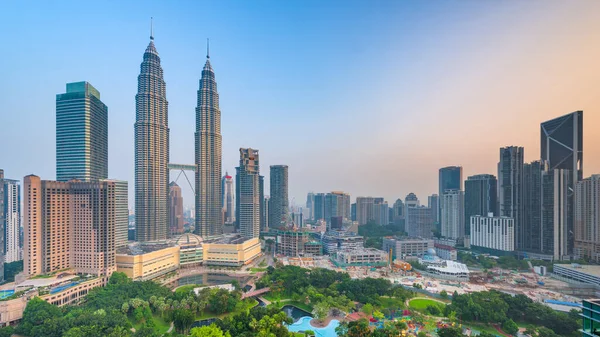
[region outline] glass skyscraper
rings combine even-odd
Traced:
[[[499,215],[497,209],[497,180],[494,175],[486,174],[481,174],[468,177],[465,183],[465,198],[464,202],[465,212],[465,232],[468,236],[470,232],[470,218],[475,215],[488,216],[488,213],[492,213],[497,216]]]
[[[61,181],[67,181],[73,179],[88,181],[98,179],[106,179],[108,174],[108,108],[100,99],[100,92],[87,82],[66,83],[66,93],[56,95],[56,180]]]

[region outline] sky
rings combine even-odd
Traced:
[[[195,1],[10,1],[0,6],[0,164],[7,178],[20,179],[31,172],[47,180],[55,180],[55,94],[63,93],[67,82],[88,81],[97,88],[109,110],[109,178],[130,181],[130,208],[133,208],[135,94],[143,53],[150,40],[150,17],[154,17],[155,44],[162,60],[169,104],[170,162],[193,164],[195,112],[198,84],[206,53],[206,38],[210,38],[210,54],[220,97],[223,144],[223,172],[235,173],[241,147],[259,148],[261,172],[265,178],[268,195],[269,165],[288,164],[290,204],[304,205],[307,193],[340,190],[356,196],[383,196],[390,204],[414,191],[424,204],[429,195],[437,192],[439,167],[462,165],[464,176],[496,172],[500,146],[525,146],[525,161],[540,159],[540,122],[578,110],[584,110],[584,177],[600,172],[600,19],[600,0],[422,1]],[[178,181],[183,190],[184,204],[193,205],[192,192],[182,175]]]

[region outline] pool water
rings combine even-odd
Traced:
[[[310,322],[313,318],[308,316],[304,316],[299,319],[294,323],[288,326],[288,330],[291,332],[298,332],[310,330],[314,332],[316,337],[338,337],[337,332],[336,334],[335,329],[339,324],[339,320],[331,320],[327,327],[322,328],[318,328],[311,326]]]
[[[78,282],[71,282],[71,283],[64,285],[56,287],[50,290],[50,294],[54,294],[56,293],[64,290],[74,286],[80,283]]]
[[[0,293],[0,299],[3,299],[13,295],[16,292],[13,290],[1,290]]]

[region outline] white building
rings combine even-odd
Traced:
[[[441,235],[446,238],[455,239],[462,238],[465,236],[464,205],[464,192],[459,190],[446,190],[442,198]]]
[[[20,242],[20,222],[21,218],[20,199],[20,188],[19,181],[16,180],[4,179],[4,195],[0,195],[0,198],[4,198],[5,202],[4,206],[5,216],[5,262],[8,263],[22,260],[22,252]]]
[[[491,212],[487,216],[471,216],[470,221],[470,242],[472,246],[476,246],[491,249],[503,251],[515,251],[514,226],[514,219],[507,217],[495,217]]]

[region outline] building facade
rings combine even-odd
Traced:
[[[195,223],[195,233],[203,237],[223,234],[222,210],[223,210],[221,185],[222,171],[222,147],[221,124],[221,112],[219,106],[219,97],[215,75],[210,62],[210,58],[207,50],[207,59],[203,69],[197,94],[195,148],[195,163],[196,167],[195,178],[195,187],[196,195],[195,206],[196,212]]]
[[[331,255],[340,250],[353,250],[360,249],[364,247],[364,237],[351,232],[341,231],[328,231],[322,236],[321,240],[323,247],[323,251],[327,254]]]
[[[500,216],[494,216],[492,212],[486,216],[475,215],[470,217],[470,242],[471,246],[486,248],[492,250],[511,252],[515,250],[514,219]]]
[[[170,237],[172,237],[179,234],[183,234],[184,230],[183,203],[181,188],[174,181],[170,183],[169,202],[169,206],[170,210],[169,214],[170,220],[169,224],[169,229]]]
[[[0,263],[2,266],[0,270],[3,273],[0,276],[0,282],[4,281],[4,270],[5,256],[6,236],[6,205],[5,194],[4,171],[0,168],[0,247],[3,247],[0,250]]]
[[[440,208],[440,196],[437,194],[433,194],[429,196],[428,197],[428,206],[431,210],[432,208],[434,223],[436,224],[440,223],[441,219],[440,220],[440,215],[438,211]]]
[[[569,170],[572,176],[569,180],[574,184],[583,179],[583,111],[578,111],[541,123],[541,160],[548,162],[548,170],[560,169]]]
[[[392,210],[392,219],[390,219],[394,224],[399,226],[404,229],[405,221],[405,211],[404,202],[399,198],[394,202]]]
[[[438,195],[441,199],[446,190],[463,190],[463,172],[462,167],[458,166],[447,166],[449,167],[439,168],[439,188]],[[440,201],[439,206],[438,214],[434,221],[437,225],[436,224],[436,228],[441,231],[441,225],[442,209],[443,205]]]
[[[378,225],[387,225],[389,222],[389,207],[382,197],[356,197],[356,214],[357,220],[359,225],[364,225],[370,222],[372,222]]]
[[[581,316],[583,317],[582,324],[582,332],[584,337],[595,337],[600,329],[600,299],[590,299],[582,301],[582,311]]]
[[[470,234],[470,217],[476,215],[480,215],[482,216],[491,213],[498,216],[497,203],[497,196],[498,192],[497,185],[497,180],[494,175],[486,174],[481,174],[468,177],[465,183],[465,200],[464,204],[465,220],[465,233]]]
[[[4,247],[4,262],[9,263],[22,260],[21,240],[20,236],[21,214],[21,200],[20,185],[19,180],[3,179],[1,169],[0,171],[0,200],[0,222],[2,227]],[[0,268],[0,272],[4,270]]]
[[[392,255],[394,259],[403,259],[408,256],[421,256],[425,254],[430,249],[434,248],[434,240],[430,239],[426,239],[417,237],[398,237],[394,238],[383,238],[383,249],[386,253],[392,250]]]
[[[412,206],[406,208],[407,212],[406,229],[408,236],[413,237],[417,237],[430,238],[433,236],[432,231],[434,229],[433,214],[432,210],[428,207],[420,206]]]
[[[269,217],[269,221],[268,228],[279,228],[286,225],[288,221],[289,215],[288,183],[288,165],[272,165],[270,168],[270,182]]]
[[[167,239],[169,219],[168,215],[169,171],[168,167],[169,155],[168,102],[166,96],[166,85],[164,78],[159,56],[152,37],[143,57],[138,78],[138,90],[135,98],[136,102],[136,121],[134,125],[135,137],[135,210],[136,240],[141,242]]]
[[[524,211],[523,194],[523,165],[524,151],[523,147],[510,146],[508,147],[500,148],[500,160],[498,166],[498,188],[499,216],[514,218],[515,234],[515,245],[516,249],[522,249],[527,246],[527,241],[531,240],[525,234],[523,216]]]
[[[463,238],[465,234],[464,207],[464,195],[463,191],[457,190],[446,190],[442,198],[443,198],[442,203],[441,235],[446,238],[455,239]]]
[[[586,258],[600,263],[600,175],[593,175],[576,183],[575,192],[575,221],[574,225],[575,243],[575,254],[577,258]],[[7,262],[8,260],[8,251],[7,253]]]
[[[259,168],[259,155],[258,150],[250,148],[240,148],[240,158],[239,167],[236,168],[237,173],[236,178],[236,193],[237,197],[236,214],[236,218],[238,222],[240,232],[244,238],[257,238],[259,235],[261,220],[261,210]]]
[[[555,169],[543,173],[542,178],[542,193],[541,197],[542,203],[541,221],[542,227],[542,238],[541,247],[542,253],[552,255],[554,259],[567,259],[569,255],[573,253],[574,239],[573,231],[574,211],[574,193],[570,188],[572,184],[571,180],[573,176],[571,170]]]
[[[59,182],[74,179],[85,181],[97,179],[106,179],[108,175],[108,108],[100,99],[100,93],[88,82],[66,83],[66,93],[56,95],[56,178]]]
[[[180,265],[180,246],[163,244],[143,244],[137,243],[128,247],[123,247],[118,250],[116,256],[116,261],[117,271],[124,273],[131,279],[135,281],[147,281],[161,276],[178,269]]]
[[[222,179],[221,186],[222,184],[222,193],[223,195],[222,200],[222,204],[224,215],[224,222],[228,224],[235,223],[235,201],[234,186],[233,177],[226,172],[226,175]]]
[[[523,241],[523,245],[520,249],[527,252],[542,253],[542,224],[541,220],[542,208],[542,176],[543,172],[547,171],[547,163],[540,161],[533,162],[524,164],[524,176],[523,191],[524,195],[523,202],[523,230],[524,236],[529,239]]]

